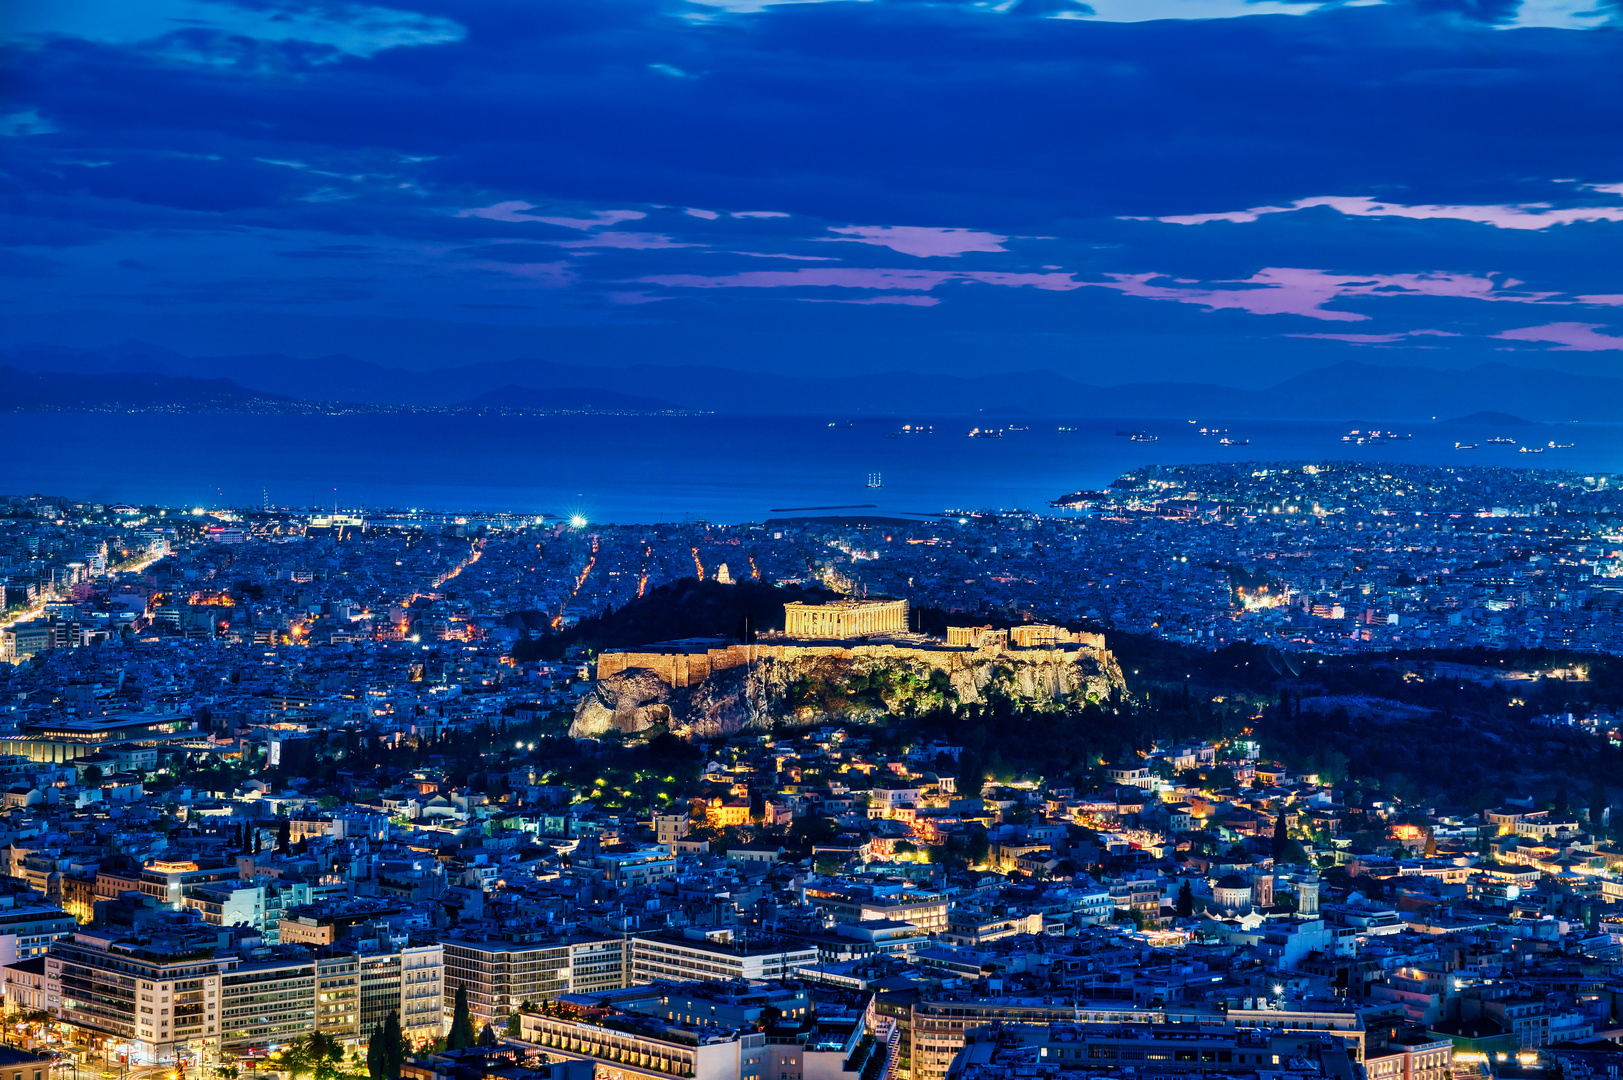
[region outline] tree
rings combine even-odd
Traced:
[[[276,1059],[277,1065],[289,1073],[292,1080],[306,1074],[314,1075],[315,1080],[335,1080],[339,1072],[338,1066],[343,1063],[343,1050],[334,1036],[318,1030],[295,1040],[293,1044],[279,1054]]]
[[[391,1075],[388,1071],[387,1052],[385,1037],[385,1024],[379,1024],[369,1035],[366,1057],[366,1068],[370,1080],[392,1080]]]
[[[482,1047],[490,1047],[495,1045],[497,1041],[497,1037],[491,1025],[487,1022],[481,1029],[478,1040],[478,1045]]]
[[[98,765],[91,765],[84,770],[83,777],[83,782],[86,787],[98,785],[102,782],[103,776],[102,771]]]
[[[984,787],[984,764],[980,754],[973,749],[966,747],[959,755],[959,775],[956,780],[956,790],[959,795],[966,798],[974,798],[980,796]]]
[[[397,1010],[390,1010],[385,1019],[383,1029],[384,1059],[387,1075],[391,1079],[399,1076],[409,1048],[402,1031]]]
[[[284,817],[278,822],[276,841],[276,851],[280,853],[286,853],[290,845],[291,835],[291,829],[290,820]]]
[[[447,1037],[447,1050],[457,1050],[474,1045],[477,1035],[472,1023],[465,984],[459,983],[454,1002],[453,1017],[451,1027]]]
[[[1184,919],[1192,917],[1194,909],[1194,898],[1191,883],[1186,879],[1181,884],[1176,896],[1176,909],[1177,917]]]
[[[258,855],[262,850],[262,833],[257,827],[253,827],[253,854]]]
[[[1285,812],[1283,806],[1279,810],[1275,823],[1272,840],[1272,856],[1276,863],[1283,861],[1286,851],[1288,840]]]

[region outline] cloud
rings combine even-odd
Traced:
[[[534,204],[521,201],[505,201],[487,207],[464,209],[456,212],[455,217],[473,217],[512,223],[545,223],[580,230],[587,230],[608,227],[622,221],[643,219],[647,216],[646,212],[630,210],[597,211],[589,218],[531,215],[524,212],[536,208]]]
[[[687,288],[716,289],[745,288],[824,287],[894,290],[929,291],[946,282],[973,282],[1008,287],[1028,287],[1050,291],[1066,291],[1080,288],[1085,284],[1064,273],[1011,273],[980,271],[847,268],[809,268],[783,271],[746,271],[731,275],[709,276],[685,274],[653,275],[636,279],[641,283]]]
[[[796,261],[840,261],[837,257],[829,256],[819,256],[783,253],[768,253],[744,251],[734,251],[730,254],[751,257],[784,259]]]
[[[1545,203],[1491,205],[1409,205],[1381,202],[1366,196],[1323,196],[1296,200],[1288,206],[1263,206],[1237,211],[1154,217],[1154,221],[1184,225],[1198,225],[1216,222],[1249,223],[1267,215],[1324,207],[1355,217],[1394,217],[1414,219],[1446,219],[1480,223],[1503,229],[1536,230],[1582,222],[1623,221],[1623,206],[1583,207],[1556,209]],[[1596,190],[1608,190],[1595,185]]]
[[[1351,344],[1364,345],[1389,344],[1415,337],[1427,336],[1442,337],[1461,337],[1459,333],[1430,329],[1415,330],[1383,334],[1330,333],[1292,333],[1284,336],[1298,338],[1332,340]]]
[[[829,231],[843,235],[838,238],[823,238],[833,242],[853,242],[883,246],[902,253],[922,257],[955,257],[967,252],[1007,252],[1001,243],[1009,237],[965,228],[944,228],[901,226],[849,226],[831,227]]]
[[[720,216],[718,212],[705,209],[693,208],[688,208],[683,211],[687,215],[705,220],[717,220]]]
[[[796,297],[800,302],[815,303],[836,303],[862,305],[899,305],[928,307],[938,305],[941,301],[933,296],[904,295],[888,296],[854,299]]]
[[[786,212],[770,211],[737,211],[730,212],[729,216],[736,219],[756,219],[787,218],[792,216]]]
[[[1540,302],[1558,294],[1509,291],[1519,283],[1511,279],[1496,283],[1492,278],[1443,272],[1385,275],[1348,275],[1313,269],[1271,267],[1235,284],[1249,287],[1233,289],[1160,285],[1151,283],[1171,279],[1165,274],[1108,274],[1109,282],[1086,282],[1136,297],[1200,305],[1208,310],[1237,309],[1265,315],[1291,314],[1331,321],[1363,321],[1371,317],[1362,313],[1326,309],[1323,305],[1347,297],[1429,296],[1497,301]]]
[[[393,48],[444,44],[463,40],[467,29],[449,18],[358,3],[286,0],[237,4],[224,0],[86,0],[11,0],[4,25],[7,39],[63,35],[116,45],[156,41],[184,31],[210,31],[234,37],[271,42],[300,42],[324,46],[349,56],[366,57]]]
[[[1522,341],[1555,343],[1557,347],[1551,351],[1578,351],[1583,352],[1623,350],[1623,337],[1597,333],[1603,324],[1559,322],[1544,325],[1503,331],[1492,336],[1500,339]]]
[[[1170,20],[1230,19],[1253,15],[1307,15],[1344,5],[1343,0],[1086,0],[1091,13],[1057,13],[1055,18],[1125,23]],[[1351,6],[1367,6],[1383,3],[1385,0],[1351,0]]]
[[[677,67],[663,63],[652,63],[647,66],[653,72],[674,78],[685,79],[695,77]]]
[[[665,234],[634,232],[599,232],[585,238],[569,241],[545,241],[552,246],[565,249],[604,248],[635,250],[665,250],[705,246],[697,243],[680,242]]]
[[[42,118],[36,109],[27,109],[0,116],[0,137],[23,137],[53,133],[59,129],[49,121]]]

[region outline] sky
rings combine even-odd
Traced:
[[[100,346],[134,338],[189,354],[341,354],[414,369],[527,356],[587,364],[706,363],[745,371],[983,373],[1045,368],[1092,383],[1185,379],[1255,386],[1343,360],[1467,369],[1484,361],[1595,374],[1623,374],[1623,17],[1617,0],[485,0],[333,0],[12,0],[0,9],[6,79],[0,86],[0,342]]]

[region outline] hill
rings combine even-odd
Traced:
[[[293,399],[249,390],[226,378],[171,377],[149,373],[122,373],[90,374],[22,371],[5,365],[0,368],[0,411],[23,412],[70,411],[189,411],[206,412],[291,411],[301,404]]]
[[[476,409],[492,409],[545,412],[614,413],[665,413],[683,411],[680,406],[658,398],[625,394],[610,390],[584,387],[568,387],[545,389],[508,385],[459,403],[464,407]]]
[[[817,602],[835,598],[836,594],[817,588],[782,586],[747,580],[730,585],[686,578],[655,588],[618,609],[606,609],[602,615],[584,618],[575,626],[558,633],[551,632],[549,615],[531,610],[507,615],[508,624],[541,635],[515,644],[513,655],[519,660],[561,656],[568,647],[581,646],[596,651],[614,648],[628,648],[690,637],[719,637],[743,641],[762,631],[784,629],[783,604],[796,601]]]
[[[1346,362],[1319,367],[1259,389],[1183,382],[1096,385],[1049,370],[1025,370],[970,377],[891,371],[852,376],[795,376],[686,364],[601,367],[524,357],[426,370],[395,368],[342,356],[311,358],[265,355],[189,357],[136,341],[101,349],[19,346],[0,353],[0,361],[21,371],[107,375],[145,373],[177,378],[225,379],[256,393],[309,401],[354,402],[372,406],[512,406],[589,411],[666,411],[678,409],[737,414],[889,416],[904,402],[910,417],[975,416],[992,421],[1031,416],[1081,418],[1311,419],[1424,421],[1489,412],[1515,413],[1536,421],[1612,421],[1623,412],[1623,380],[1491,363],[1461,370]]]

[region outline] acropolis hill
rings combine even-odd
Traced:
[[[1081,702],[1103,700],[1123,685],[1120,669],[1101,636],[1048,625],[1026,625],[1003,631],[984,627],[949,627],[946,640],[909,631],[908,602],[843,600],[824,604],[785,604],[785,631],[747,644],[715,638],[685,639],[599,655],[594,686],[577,706],[571,736],[594,737],[613,731],[629,735],[661,729],[688,738],[722,736],[745,730],[836,721],[876,722],[888,715],[907,715],[986,702],[1000,695],[1029,708],[1059,710]]]

